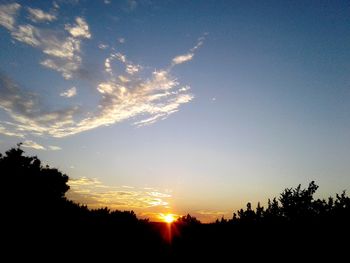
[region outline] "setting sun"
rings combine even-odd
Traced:
[[[163,221],[170,224],[171,223],[173,223],[176,219],[175,215],[171,214],[161,214],[160,217],[162,220]]]

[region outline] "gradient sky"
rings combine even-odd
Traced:
[[[233,211],[244,206],[248,202],[264,201],[279,194],[284,188],[315,181],[320,186],[318,196],[325,197],[350,187],[350,2],[346,1],[187,1],[120,0],[82,1],[0,1],[0,149],[2,153],[20,141],[27,153],[37,155],[40,159],[70,176],[70,197],[91,207],[108,206],[119,209],[132,209],[142,216],[157,220],[159,213],[191,214],[206,222],[222,216],[231,217]]]

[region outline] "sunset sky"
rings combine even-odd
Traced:
[[[71,178],[69,197],[92,207],[108,206],[114,209],[133,210],[140,216],[156,220],[164,213],[180,215],[189,213],[206,222],[225,216],[232,217],[232,212],[244,206],[249,201],[256,203],[277,195],[285,188],[301,184],[305,186],[313,179],[320,187],[317,196],[324,197],[350,188],[350,1],[224,1],[86,0],[57,0],[53,1],[0,1],[0,151],[3,152],[21,142],[26,153],[36,155],[46,164],[58,168]]]

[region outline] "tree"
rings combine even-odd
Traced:
[[[49,207],[66,200],[65,198],[65,194],[69,189],[67,183],[69,179],[67,175],[63,174],[58,170],[47,166],[43,167],[40,160],[35,156],[24,156],[24,151],[20,148],[21,144],[17,144],[17,148],[13,148],[9,150],[3,155],[0,154],[0,171],[2,184],[1,197],[5,206],[18,209],[41,207]]]
[[[190,225],[197,225],[202,223],[196,218],[197,217],[192,216],[189,214],[185,215],[187,216],[182,216],[177,219],[177,223],[180,223]]]
[[[313,180],[306,189],[301,189],[300,183],[295,189],[291,188],[285,189],[281,194],[279,200],[281,203],[281,210],[284,217],[291,221],[296,220],[300,220],[308,218],[314,215],[315,211],[313,205],[313,196],[318,187]]]

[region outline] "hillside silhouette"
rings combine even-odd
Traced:
[[[181,217],[173,224],[155,223],[137,217],[133,211],[112,211],[108,208],[90,209],[85,205],[78,204],[66,198],[65,194],[69,189],[69,177],[57,169],[42,165],[40,160],[34,156],[25,156],[20,144],[8,151],[0,156],[1,192],[2,238],[5,242],[4,251],[15,251],[19,253],[11,253],[11,262],[25,254],[27,258],[40,259],[50,255],[51,259],[64,260],[75,258],[82,260],[96,257],[102,262],[112,259],[117,262],[123,259],[133,262],[137,259],[148,261],[172,261],[207,260],[212,257],[216,261],[229,258],[229,262],[239,258],[249,260],[277,259],[282,254],[282,261],[289,259],[307,259],[313,261],[318,258],[330,257],[334,260],[346,255],[349,244],[350,200],[345,191],[327,199],[315,199],[314,195],[319,187],[312,181],[305,190],[300,186],[285,189],[278,198],[269,199],[266,208],[258,204],[254,210],[250,202],[244,209],[234,212],[231,219],[221,218],[210,224],[203,224],[197,219],[189,214]]]

